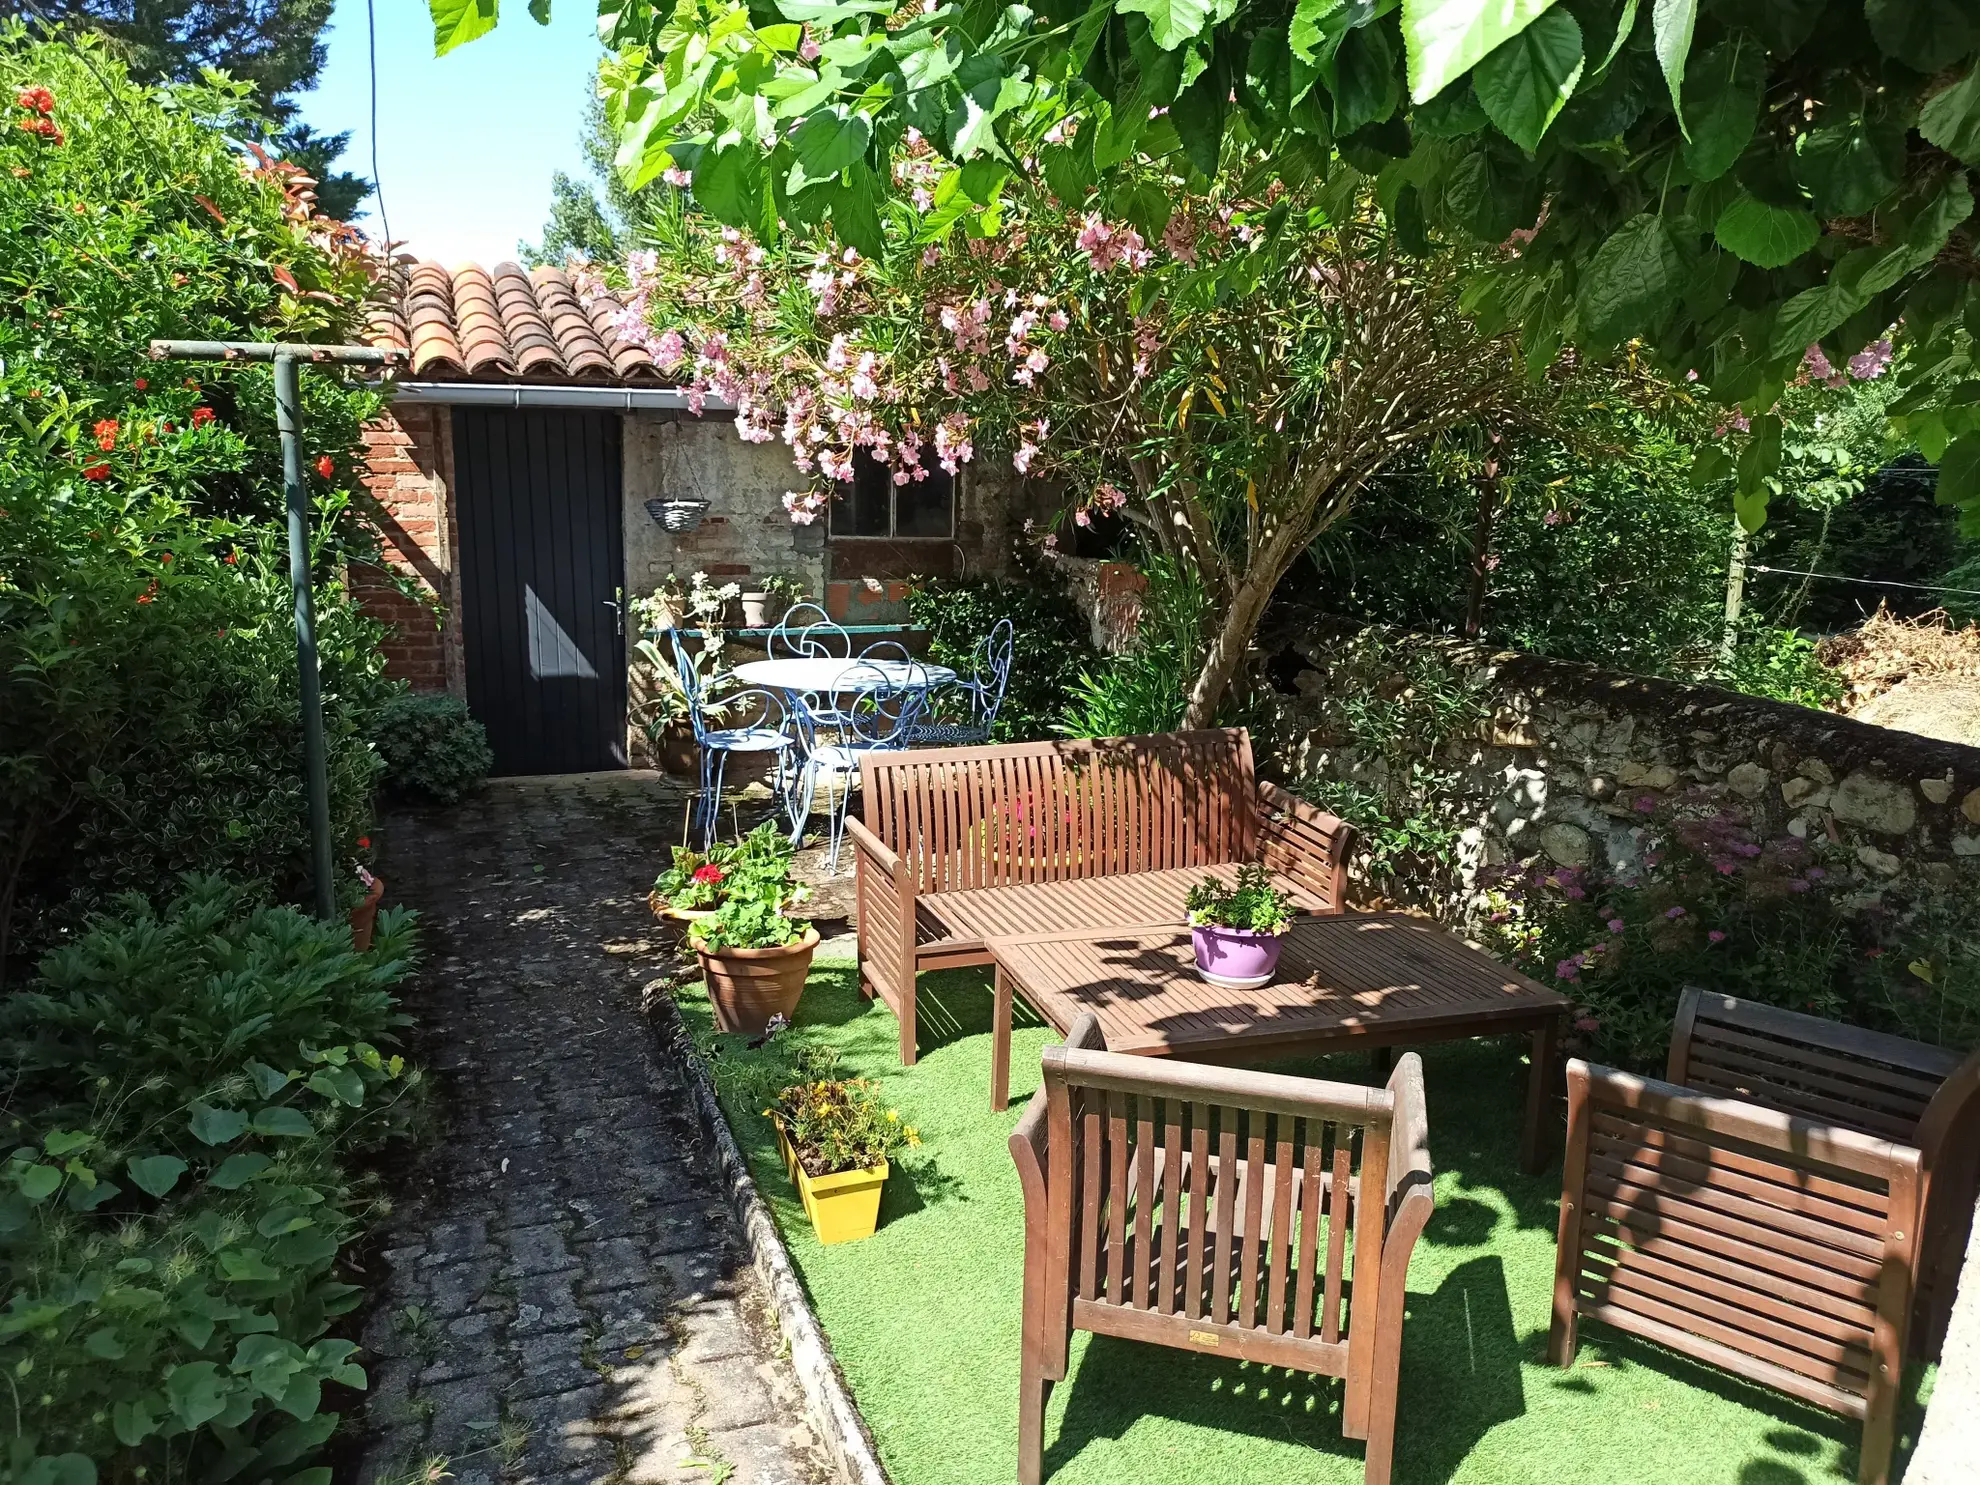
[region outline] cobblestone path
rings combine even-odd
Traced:
[[[364,1333],[372,1377],[362,1478],[371,1485],[408,1479],[439,1458],[461,1485],[586,1482],[812,1485],[824,1478],[777,1335],[710,1167],[692,1105],[642,1008],[642,990],[670,966],[643,895],[682,819],[675,791],[651,774],[502,782],[448,814],[396,815],[384,829],[388,898],[425,911],[429,960],[407,999],[441,1127],[410,1173],[383,1238],[382,1294]]]

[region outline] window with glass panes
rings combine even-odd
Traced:
[[[833,538],[924,539],[949,539],[954,533],[955,477],[942,469],[931,447],[923,451],[922,464],[927,478],[895,484],[896,465],[877,461],[865,448],[855,452],[852,489],[831,502],[828,531]]]

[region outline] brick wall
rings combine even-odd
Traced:
[[[385,646],[389,674],[410,682],[416,690],[465,692],[461,637],[456,614],[457,535],[452,496],[451,413],[447,407],[411,405],[390,409],[364,430],[367,468],[363,483],[369,495],[366,512],[380,539],[385,561],[419,596],[409,596],[385,573],[369,567],[353,567],[350,586],[366,611],[386,622],[392,631]]]

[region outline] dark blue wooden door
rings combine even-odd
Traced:
[[[566,410],[456,408],[453,426],[457,516],[460,529],[462,626],[469,707],[487,730],[498,774],[548,774],[626,767],[625,736],[625,644],[620,616],[623,597],[620,425],[616,414]]]

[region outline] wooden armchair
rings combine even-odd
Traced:
[[[1867,1485],[1888,1481],[1907,1334],[1925,1352],[1941,1337],[1974,1200],[1977,1125],[1980,1121],[1980,1054],[1971,1056],[1691,988],[1681,998],[1665,1082],[1574,1061],[1568,1068],[1568,1127],[1550,1350],[1555,1365],[1573,1363],[1581,1317],[1596,1319],[1864,1423],[1859,1479]]]
[[[1010,1139],[1026,1206],[1019,1448],[1020,1485],[1039,1485],[1043,1472],[1044,1413],[1051,1386],[1066,1377],[1071,1333],[1077,1329],[1345,1378],[1344,1432],[1366,1440],[1364,1480],[1374,1485],[1390,1480],[1406,1275],[1411,1252],[1434,1207],[1420,1059],[1405,1053],[1383,1089],[1107,1053],[1096,1018],[1077,1021],[1066,1045],[1045,1050],[1042,1086]],[[1371,1172],[1378,1200],[1362,1200]]]

